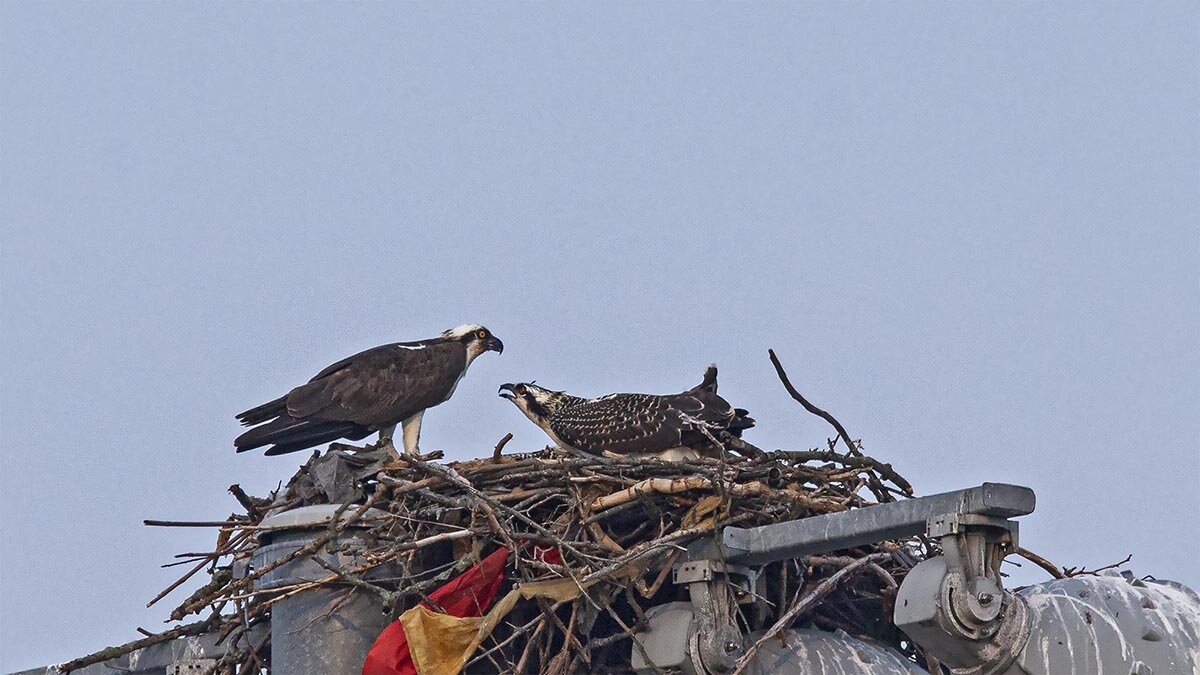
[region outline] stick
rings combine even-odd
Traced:
[[[673,494],[690,490],[710,488],[714,487],[714,481],[708,477],[692,476],[677,479],[659,478],[650,478],[639,482],[623,490],[598,498],[591,503],[590,507],[593,512],[599,511],[634,500],[643,495],[656,494]],[[756,481],[746,484],[732,484],[728,486],[729,491],[738,496],[769,493],[770,489],[761,482]]]
[[[850,454],[861,456],[861,453],[844,428],[831,414],[814,405],[795,389],[772,348],[768,352],[771,361],[774,366],[778,376],[790,396],[801,404],[807,411],[824,419],[834,427],[844,441]]]
[[[1086,567],[1076,568],[1072,567],[1063,569],[1064,575],[1068,577],[1087,575],[1098,576],[1100,572],[1119,567],[1129,562],[1132,558],[1132,554],[1129,554],[1121,561],[1098,568],[1094,570],[1087,570]]]
[[[154,520],[143,520],[144,526],[171,527],[228,527],[230,528],[244,526],[247,523],[229,520],[230,521],[176,521]]]
[[[1061,579],[1066,578],[1066,575],[1056,567],[1053,563],[1039,555],[1020,546],[1015,553],[1020,556],[1032,562],[1050,574],[1055,579]]]
[[[239,484],[234,483],[227,489],[246,510],[248,515],[252,521],[257,521],[261,518],[258,508],[253,498],[246,494]]]
[[[476,488],[472,483],[460,475],[453,469],[449,467],[443,467],[431,462],[422,461],[409,457],[406,461],[427,471],[436,474],[461,487],[474,497],[483,502],[482,508],[486,511],[493,511],[492,516],[494,517],[494,511],[502,511],[534,528],[536,532],[558,539],[556,535],[540,524],[521,513],[489,497]],[[564,541],[560,547],[574,554],[581,560],[586,560],[590,558],[574,547]],[[515,544],[511,540],[506,542],[511,548],[515,548]]]
[[[780,459],[785,458],[794,461],[816,461],[835,462],[867,469],[873,470],[899,487],[910,497],[913,493],[913,488],[910,483],[896,472],[890,464],[884,463],[866,455],[845,455],[829,450],[788,451],[784,450],[779,450],[768,454],[772,458]]]
[[[233,536],[229,542],[222,548],[208,554],[193,568],[150,600],[146,606],[150,607],[167,595],[213,561],[233,552],[238,544],[248,537],[249,533],[244,531]]]
[[[180,637],[198,635],[204,633],[212,626],[219,615],[215,614],[207,619],[197,622],[177,627],[156,635],[127,643],[116,647],[109,647],[86,656],[57,665],[57,670],[65,674],[89,665],[116,658],[137,650],[162,642]]]
[[[706,535],[711,535],[715,528],[727,526],[751,518],[752,514],[744,513],[706,527],[679,530],[654,540],[648,541],[631,548],[624,554],[612,560],[606,565],[586,575],[581,581],[585,584],[589,584],[611,574],[620,569],[629,565],[643,557],[656,552],[661,548],[670,547],[676,549],[681,548],[676,542]]]
[[[507,433],[496,445],[493,452],[492,459],[492,463],[499,463],[501,460],[501,454],[504,447],[513,437],[513,433]]]

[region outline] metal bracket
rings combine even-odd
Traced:
[[[736,575],[746,578],[752,587],[758,575],[757,570],[745,565],[728,564],[717,560],[698,560],[680,563],[673,572],[673,583],[678,584],[685,584],[700,581],[711,581],[717,574]]]
[[[1017,521],[996,517],[973,514],[950,513],[934,515],[928,519],[926,525],[926,534],[931,537],[940,539],[946,536],[960,534],[972,528],[989,527],[1007,531],[1010,545],[1014,550],[1018,545],[1019,525]]]
[[[203,673],[210,672],[217,664],[217,659],[196,659],[176,661],[168,666],[165,671],[166,675],[199,675]]]

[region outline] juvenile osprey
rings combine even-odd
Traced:
[[[740,437],[741,431],[754,425],[746,410],[735,408],[717,394],[717,367],[711,366],[706,370],[702,384],[681,393],[672,395],[616,393],[594,399],[587,399],[548,389],[529,383],[505,384],[500,387],[499,395],[510,400],[559,446],[592,454],[653,454],[665,459],[686,459],[717,450],[708,436],[718,437],[725,432]]]
[[[402,424],[404,448],[410,455],[417,452],[422,417],[425,410],[448,400],[473,360],[486,351],[503,352],[503,343],[482,325],[466,324],[446,331],[436,338],[412,342],[388,344],[364,351],[328,366],[307,383],[293,389],[287,395],[236,415],[245,426],[257,425],[233,441],[238,452],[269,445],[266,455],[276,455],[301,450],[342,438],[359,440],[378,430],[381,439],[390,439],[397,424]]]

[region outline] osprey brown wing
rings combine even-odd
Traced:
[[[292,390],[286,398],[287,415],[294,418],[354,423],[373,431],[388,426],[446,400],[462,374],[466,360],[466,351],[463,343],[454,341],[428,344],[417,347],[394,344],[375,348],[350,357],[327,368],[310,382]]]

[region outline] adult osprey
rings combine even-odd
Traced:
[[[482,325],[466,324],[446,331],[436,338],[412,342],[388,344],[364,351],[330,365],[305,384],[292,389],[287,395],[238,414],[237,419],[245,426],[257,425],[233,441],[238,452],[269,445],[266,455],[276,455],[301,450],[342,438],[359,440],[378,430],[381,440],[390,439],[397,424],[402,424],[405,453],[416,454],[422,418],[425,410],[448,400],[473,360],[486,351],[502,352],[504,344]]]
[[[716,451],[710,437],[719,438],[724,432],[740,438],[741,431],[754,425],[746,410],[735,408],[717,394],[717,369],[710,365],[701,384],[679,394],[663,395],[616,393],[594,399],[587,399],[548,389],[529,383],[505,384],[500,387],[499,395],[510,400],[559,446],[592,454],[653,454],[665,459],[685,459]]]

